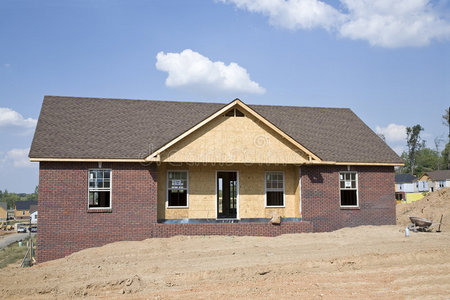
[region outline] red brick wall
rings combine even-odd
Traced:
[[[351,166],[351,171],[358,171],[358,187],[359,209],[340,209],[339,171],[347,171],[347,166],[310,166],[312,167],[301,167],[302,175],[301,181],[302,187],[302,214],[303,220],[311,222],[315,232],[336,230],[345,227],[350,227],[362,225],[385,225],[396,224],[395,206],[394,177],[394,167],[388,167]]]
[[[273,225],[269,223],[208,223],[186,224],[155,224],[153,228],[153,237],[169,237],[177,235],[223,235],[246,236],[277,236],[283,234],[294,233],[311,232],[313,227],[307,222],[286,222],[279,225]]]
[[[348,226],[390,224],[395,224],[394,172],[392,167],[355,167],[359,175],[359,194],[360,210],[342,210],[339,205],[339,170],[346,170],[346,167],[326,166],[302,167],[302,209],[304,222],[290,223],[286,222],[278,226],[265,223],[214,223],[192,224],[157,224],[157,174],[155,165],[145,166],[138,163],[104,163],[103,168],[112,168],[112,209],[106,212],[91,212],[87,209],[88,169],[98,167],[97,163],[72,163],[40,162],[39,209],[37,248],[37,261],[41,262],[63,257],[71,253],[90,247],[97,247],[112,242],[124,240],[141,240],[152,237],[168,237],[176,235],[233,235],[274,236],[289,233],[333,230]]]
[[[156,166],[143,166],[138,163],[103,163],[103,168],[112,168],[112,209],[107,212],[91,212],[87,210],[88,182],[88,168],[98,168],[97,163],[84,163],[40,162],[40,173],[38,209],[39,213],[37,243],[37,261],[41,262],[62,257],[85,248],[94,247],[121,240],[142,240],[151,236],[151,224],[157,220],[156,210],[157,196]]]

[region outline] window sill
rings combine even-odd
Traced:
[[[265,206],[266,209],[277,208],[285,208],[285,206]]]
[[[345,206],[341,206],[340,209],[343,210],[360,210],[360,207],[358,206],[351,206],[347,207]]]
[[[186,206],[168,206],[165,208],[170,209],[187,209],[190,207]]]
[[[87,211],[89,213],[112,213],[112,209],[110,208],[88,208]]]

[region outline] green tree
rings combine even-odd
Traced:
[[[450,169],[450,151],[448,150],[449,142],[450,144],[450,108],[448,108],[447,110],[446,108],[444,115],[442,115],[443,123],[445,126],[449,127],[448,129],[449,129],[448,135],[449,141],[446,146],[442,154],[441,158],[445,164],[441,164],[448,169]],[[444,153],[445,151],[445,155]]]
[[[448,143],[447,143],[444,149],[441,153],[440,161],[440,165],[442,168],[443,169],[449,169],[448,167],[450,162],[450,158],[449,160],[450,154],[450,142]]]
[[[30,194],[27,194],[26,196],[26,200],[32,200],[37,201],[38,199],[38,186],[36,186],[35,189],[34,193]]]
[[[448,107],[445,111],[445,112],[442,116],[442,121],[445,126],[449,127],[450,125],[450,116],[449,109]],[[450,129],[449,131],[449,139],[450,137]]]
[[[420,132],[424,130],[422,126],[418,124],[414,126],[406,128],[407,137],[408,157],[410,172],[412,174],[414,174],[414,172],[416,164],[416,155],[417,151],[423,148],[425,144],[424,145],[424,141],[422,141],[420,136]]]
[[[425,172],[427,172],[437,170],[438,163],[439,159],[438,153],[435,151],[431,149],[427,148],[423,148],[419,150],[418,150],[416,154],[416,166],[414,171],[414,175],[419,175]]]

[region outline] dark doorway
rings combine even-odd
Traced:
[[[237,172],[225,171],[217,172],[217,183],[216,181],[217,189],[217,218],[230,218],[234,219],[237,218],[237,190],[238,186],[237,177]]]

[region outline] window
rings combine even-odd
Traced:
[[[89,185],[88,208],[111,208],[111,170],[105,169],[96,169],[92,170],[89,170]]]
[[[340,172],[340,203],[341,207],[357,207],[358,205],[357,172]]]
[[[439,181],[438,184],[439,188],[443,188],[445,185],[445,181]]]
[[[25,215],[25,210],[24,211],[23,209],[22,214]]]
[[[244,117],[244,113],[242,113],[239,109],[233,108],[235,109],[232,109],[225,113],[225,116],[228,117]]]
[[[403,200],[403,196],[402,193],[395,193],[395,196],[396,200]]]
[[[265,180],[266,202],[266,207],[284,207],[284,172],[265,172]]]
[[[188,171],[168,171],[167,191],[167,207],[188,207]]]

